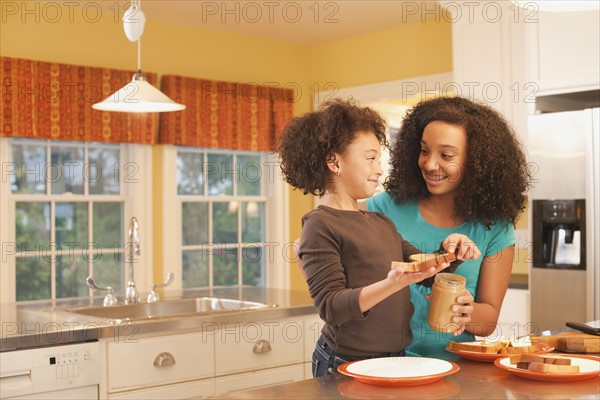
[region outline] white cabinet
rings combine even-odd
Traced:
[[[215,360],[215,369],[216,375],[222,375],[300,363],[304,362],[303,351],[303,320],[294,318],[269,321],[244,323],[231,325],[221,326],[219,330],[215,331],[215,352],[217,356]]]
[[[172,399],[196,396],[212,396],[214,392],[214,336],[203,332],[193,333],[155,337],[135,338],[129,338],[120,342],[105,342],[107,369],[106,386],[109,398],[153,398]],[[183,386],[173,387],[166,391],[164,387],[152,391],[145,388],[169,384],[186,382]],[[189,382],[199,380],[205,378],[211,378],[211,380],[196,382],[190,386]],[[141,388],[147,389],[140,391],[134,391]]]
[[[312,378],[312,373],[306,374],[307,365],[310,365],[310,355],[307,359],[307,352],[311,354],[320,333],[319,320],[318,316],[304,316],[299,318],[292,318],[223,326],[215,334],[215,347],[216,395],[218,396],[241,390],[248,390],[272,385],[292,382]]]
[[[216,395],[219,396],[238,391],[247,390],[251,390],[274,385],[296,382],[304,379],[304,368],[303,364],[296,364],[290,366],[274,368],[264,369],[257,371],[232,375],[216,378],[215,383]]]
[[[304,340],[304,352],[305,374],[305,379],[309,379],[312,378],[312,357],[316,343],[320,337],[321,331],[324,325],[324,321],[316,314],[304,318],[304,327],[305,331]]]
[[[488,3],[466,2],[443,2],[453,15],[452,32],[453,74],[457,95],[484,102],[496,109],[509,121],[525,143],[527,135],[527,114],[533,106],[538,89],[538,85],[527,77],[526,23],[531,16],[510,2],[492,2]]]
[[[586,11],[584,12],[536,12],[534,22],[526,25],[531,56],[530,69],[531,79],[539,83],[541,92],[572,92],[598,88],[600,84],[600,11]]]
[[[125,337],[120,341],[105,339],[102,343],[102,356],[106,365],[100,387],[100,397],[110,399],[182,399],[220,396],[237,391],[246,390],[312,378],[311,365],[312,353],[323,323],[316,314],[296,317],[252,322],[223,324],[209,323],[211,329],[199,332]]]

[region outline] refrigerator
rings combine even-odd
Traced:
[[[530,193],[531,235],[531,260],[529,272],[529,283],[531,306],[531,324],[534,332],[564,328],[566,321],[583,322],[600,320],[600,222],[600,196],[599,192],[600,168],[600,108],[532,115],[528,119],[528,145],[531,171],[534,179]]]

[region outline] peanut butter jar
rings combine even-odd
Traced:
[[[466,279],[461,275],[450,273],[438,273],[435,277],[430,300],[431,301],[428,319],[429,326],[434,330],[447,333],[454,333],[458,328],[458,324],[451,321],[454,316],[460,316],[461,312],[453,312],[452,307],[456,302],[456,298],[466,293]]]

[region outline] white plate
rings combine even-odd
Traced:
[[[438,359],[410,357],[387,357],[349,362],[342,365],[336,369],[342,374],[350,376],[363,383],[384,386],[411,386],[422,385],[432,383],[437,381],[444,377],[458,372],[460,368],[457,364]]]
[[[434,375],[445,373],[452,369],[452,364],[446,361],[432,358],[408,357],[389,357],[385,358],[378,358],[359,361],[348,366],[347,371],[351,373],[366,376],[385,378],[409,378]]]

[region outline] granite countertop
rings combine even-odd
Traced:
[[[283,318],[317,313],[308,292],[249,287],[236,288],[226,288],[170,292],[162,301],[174,299],[202,297],[217,297],[259,302],[276,306],[249,310],[231,311],[224,313],[201,313],[182,316],[134,321],[115,322],[114,320],[89,316],[68,312],[69,309],[90,306],[98,307],[102,305],[102,298],[78,298],[78,299],[0,304],[0,321],[1,325],[0,352],[52,345],[75,343],[110,337],[117,339],[134,333],[138,335],[150,333],[196,331],[215,328],[215,324],[241,323]]]
[[[583,381],[565,382],[546,382],[521,378],[488,362],[477,362],[460,359],[455,363],[461,368],[458,372],[431,383],[413,386],[380,386],[362,383],[351,377],[338,374],[253,390],[233,393],[217,398],[235,400],[301,399],[310,400],[333,399],[504,399],[509,400],[524,399],[597,399],[600,385],[600,377],[595,377]]]

